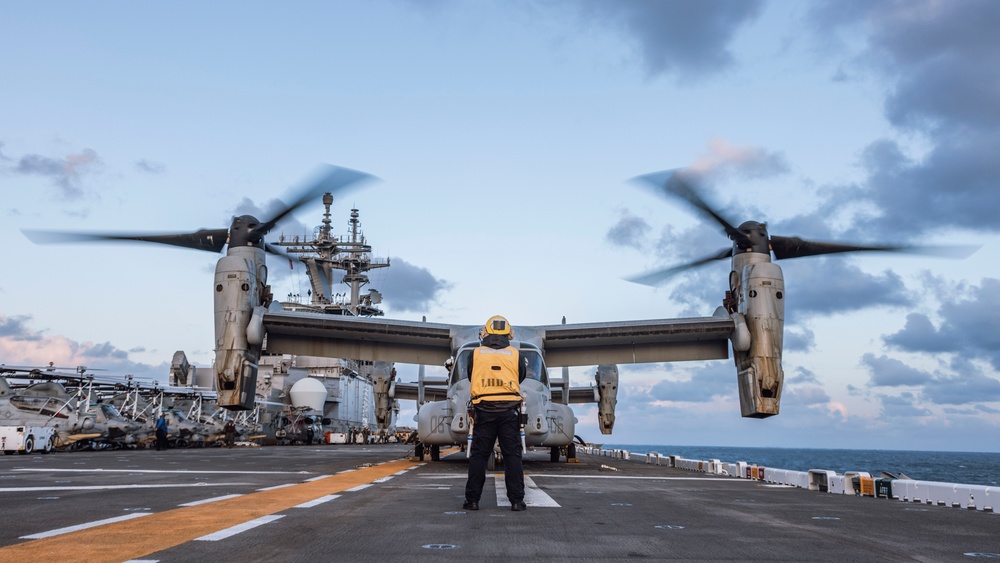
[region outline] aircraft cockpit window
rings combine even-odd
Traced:
[[[15,395],[10,400],[11,404],[17,408],[24,411],[38,413],[47,401],[47,398],[31,396],[25,396]]]
[[[472,357],[473,348],[470,348],[465,350],[460,351],[458,355],[451,375],[450,384],[454,384],[463,379],[467,379],[469,371],[469,363]]]
[[[11,397],[10,404],[20,410],[27,412],[40,414],[46,416],[61,418],[68,418],[68,406],[64,403],[48,397],[29,396],[21,395],[16,395]]]
[[[520,352],[527,362],[527,370],[526,379],[531,379],[542,382],[544,384],[548,385],[547,375],[545,371],[541,356],[539,352],[535,350],[530,350],[522,349]]]
[[[110,419],[114,419],[121,418],[120,414],[114,406],[106,403],[102,403],[98,405],[104,414],[106,418]]]

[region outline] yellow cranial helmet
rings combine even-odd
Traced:
[[[480,332],[480,337],[484,338],[488,335],[502,335],[513,339],[513,332],[509,323],[505,317],[497,315],[490,318]]]

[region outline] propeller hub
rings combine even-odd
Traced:
[[[739,226],[737,230],[744,236],[738,238],[734,236],[729,237],[734,240],[734,253],[751,252],[766,254],[770,254],[770,243],[766,223],[754,221],[746,221]]]
[[[249,215],[234,216],[229,232],[229,243],[230,247],[256,246],[263,248],[263,237],[264,233],[259,230],[260,222],[256,217]]]

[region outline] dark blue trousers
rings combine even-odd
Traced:
[[[476,409],[474,419],[473,434],[465,496],[467,501],[480,501],[485,481],[488,457],[493,455],[495,441],[499,441],[504,464],[505,480],[508,499],[512,504],[524,500],[524,484],[520,435],[519,410],[515,408],[508,411],[498,412],[490,412]]]

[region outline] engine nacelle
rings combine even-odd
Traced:
[[[441,401],[427,402],[419,408],[417,415],[417,425],[418,433],[421,442],[427,445],[451,445],[456,444],[465,439],[467,432],[462,436],[457,436],[452,433],[451,424],[455,414],[452,398]]]
[[[377,362],[372,374],[373,382],[374,405],[375,417],[378,429],[387,429],[391,422],[392,412],[392,404],[393,400],[390,396],[390,390],[396,374],[390,363]]]
[[[229,248],[229,254],[218,261],[215,276],[215,361],[216,385],[219,405],[232,410],[248,410],[254,407],[257,375],[261,344],[248,342],[248,329],[256,307],[261,306],[262,284],[267,280],[263,249],[248,247]]]
[[[595,376],[599,398],[598,403],[599,426],[602,434],[608,435],[612,433],[615,421],[615,413],[619,375],[617,365],[599,365]]]
[[[750,252],[736,255],[733,259],[734,269],[731,275],[731,288],[734,296],[739,296],[738,312],[742,314],[750,334],[749,350],[741,351],[734,345],[734,359],[737,371],[742,417],[764,418],[778,414],[783,383],[782,357],[784,310],[784,287],[782,271],[778,265],[771,263],[769,255]]]

